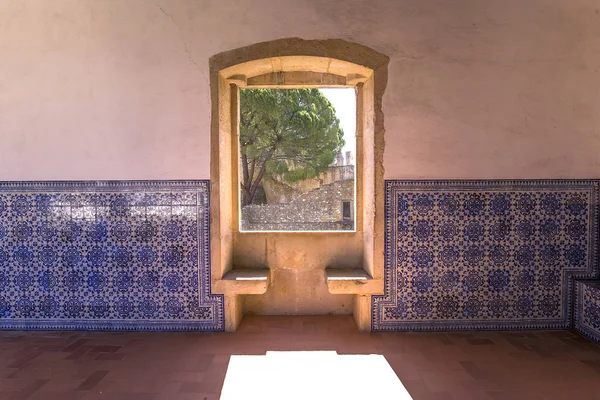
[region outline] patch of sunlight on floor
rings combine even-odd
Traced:
[[[402,384],[383,355],[340,355],[333,351],[310,351],[300,352],[286,351],[276,352],[270,351],[263,355],[231,355],[221,395],[221,400],[258,399],[265,400],[300,399],[304,400],[331,399],[374,399],[385,398],[401,400],[411,400],[412,398]]]

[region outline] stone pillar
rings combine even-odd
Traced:
[[[336,166],[338,166],[339,167],[344,165],[344,161],[342,153],[340,153],[342,152],[338,153],[336,161]]]

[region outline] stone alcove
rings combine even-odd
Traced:
[[[236,329],[244,313],[263,314],[353,314],[360,330],[370,330],[370,295],[383,293],[383,166],[384,134],[381,102],[387,79],[387,57],[369,48],[341,40],[305,40],[293,38],[257,44],[218,54],[210,59],[212,113],[211,136],[211,269],[213,293],[225,294],[225,329],[231,331]],[[301,87],[351,87],[357,90],[357,181],[356,232],[239,232],[237,173],[238,95],[240,87],[296,88]]]

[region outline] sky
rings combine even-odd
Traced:
[[[346,143],[342,151],[344,158],[346,151],[352,151],[354,160],[356,156],[356,96],[354,88],[321,88],[319,89],[335,108],[337,117],[340,121],[341,126],[344,132],[344,138]]]

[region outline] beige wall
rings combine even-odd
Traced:
[[[388,84],[384,102],[386,132],[385,178],[451,178],[600,177],[600,4],[595,0],[505,0],[499,1],[345,0],[341,1],[289,0],[284,1],[184,0],[0,0],[0,180],[57,179],[207,179],[209,175],[209,145],[210,113],[207,59],[214,54],[256,42],[296,36],[308,39],[340,38],[366,45],[391,57]]]

